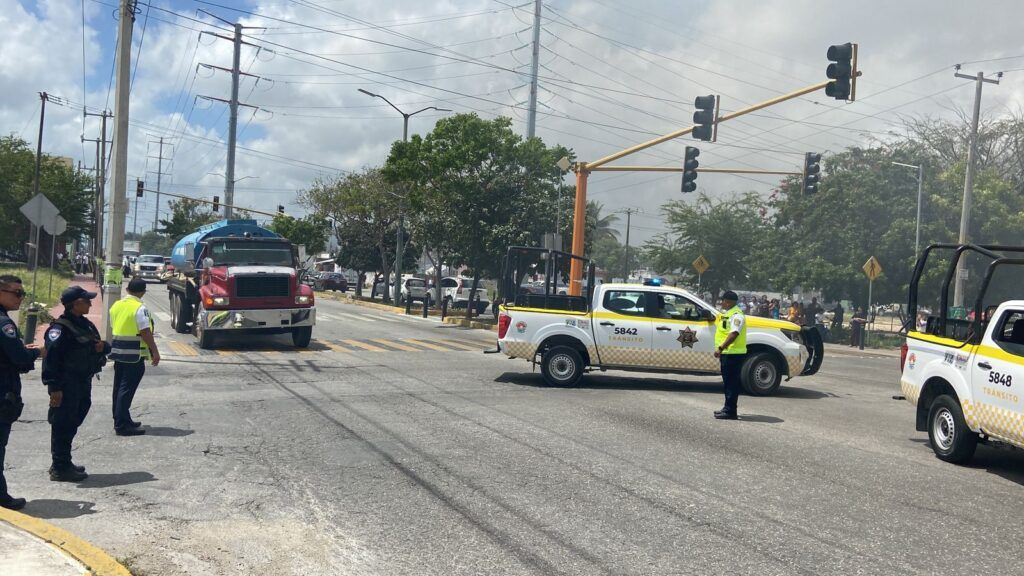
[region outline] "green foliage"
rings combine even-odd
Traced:
[[[140,252],[144,254],[157,254],[169,256],[173,247],[177,240],[153,230],[142,233],[140,240]]]
[[[293,244],[304,245],[307,254],[316,254],[324,251],[329,230],[329,223],[325,217],[315,214],[308,215],[302,218],[297,218],[282,214],[277,214],[268,228],[276,233],[290,240]]]
[[[14,136],[0,137],[0,221],[5,223],[0,229],[0,248],[20,250],[28,239],[30,223],[19,211],[19,207],[32,198],[34,186],[35,152],[25,141]],[[40,170],[40,190],[57,208],[68,223],[64,238],[79,238],[92,235],[94,228],[94,205],[93,179],[86,174],[77,172],[58,158],[43,154]],[[41,259],[48,258],[49,241],[43,232],[41,239],[42,248]]]
[[[203,203],[183,198],[170,201],[171,214],[169,219],[160,219],[159,222],[162,227],[159,232],[167,236],[175,242],[194,231],[200,226],[221,220],[220,216],[209,208]]]

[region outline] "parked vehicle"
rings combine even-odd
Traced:
[[[972,458],[978,443],[1005,444],[1024,449],[1024,406],[1020,390],[1024,382],[1024,299],[986,301],[986,295],[994,272],[1004,266],[1024,266],[1024,246],[982,246],[966,244],[935,244],[927,247],[920,255],[911,280],[908,299],[907,338],[901,350],[901,389],[904,396],[916,409],[916,430],[928,432],[929,442],[938,459],[954,463],[968,463]],[[953,318],[947,290],[941,291],[937,314],[927,313],[926,322],[918,323],[918,314],[926,310],[918,305],[918,289],[929,255],[938,250],[953,251],[954,257],[947,264],[945,259],[940,260],[947,270],[942,285],[946,288],[952,283],[958,261],[971,252],[971,262],[985,261],[987,267],[975,300],[965,303],[970,311],[967,319]]]
[[[309,345],[316,318],[313,290],[300,282],[297,249],[286,239],[257,225],[254,220],[223,220],[202,227],[178,241],[171,254],[176,273],[167,283],[172,325],[178,333],[194,332],[201,348],[212,348],[216,334],[232,331],[270,334],[290,332],[294,346],[303,348]]]
[[[472,278],[458,277],[446,277],[441,279],[441,285],[439,299],[443,302],[447,301],[447,307],[451,309],[466,309],[468,306],[471,286],[473,281]],[[476,292],[475,303],[475,309],[477,314],[482,314],[490,304],[490,299],[485,288],[478,288]]]
[[[348,288],[348,282],[343,274],[335,272],[321,272],[316,277],[313,285],[315,290],[327,291],[325,290],[347,292]]]
[[[419,278],[406,278],[401,286],[399,303],[404,305],[407,299],[412,298],[418,300],[428,297],[428,307],[434,302],[433,295],[428,293],[428,285],[426,280]]]
[[[499,316],[498,347],[507,356],[539,363],[546,383],[556,386],[573,386],[589,370],[618,370],[691,374],[718,374],[721,363],[713,356],[717,314],[714,307],[687,291],[653,282],[646,284],[594,284],[590,262],[566,253],[534,248],[510,248],[502,280],[501,297],[503,302]],[[767,395],[776,393],[784,378],[815,374],[822,363],[823,345],[817,330],[782,321],[747,316],[747,356],[742,373],[743,387],[751,395]],[[581,296],[561,295],[548,289],[543,295],[522,291],[517,280],[522,277],[514,260],[521,255],[535,255],[542,252],[547,254],[542,261],[567,263],[574,259],[590,270],[590,290]]]

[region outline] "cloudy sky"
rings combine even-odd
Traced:
[[[965,72],[1006,73],[1000,86],[986,85],[982,110],[993,117],[1018,108],[1024,87],[1024,51],[1014,24],[1024,19],[1024,2],[923,0],[837,2],[814,0],[545,0],[542,17],[538,137],[573,148],[581,160],[591,160],[689,124],[694,96],[720,93],[725,112],[823,80],[828,44],[859,42],[861,76],[856,103],[838,103],[821,92],[721,125],[718,144],[701,144],[701,166],[799,170],[804,151],[833,151],[889,135],[906,116],[949,116],[972,103],[973,83],[953,78],[953,65],[963,63]],[[210,199],[223,191],[228,115],[225,104],[201,97],[229,98],[230,75],[202,65],[230,67],[232,45],[212,34],[230,35],[231,27],[217,18],[246,25],[240,100],[253,107],[240,108],[236,204],[270,210],[281,204],[296,215],[295,193],[316,178],[383,163],[392,141],[401,138],[402,117],[384,102],[356,91],[360,88],[383,95],[407,112],[430,106],[513,119],[516,130],[525,135],[533,1],[524,0],[368,1],[362,0],[157,0],[140,4],[134,29],[129,174],[155,188],[160,136],[165,139],[162,186],[165,191]],[[83,103],[91,111],[113,108],[112,68],[116,36],[116,0],[0,0],[0,133],[17,134],[35,145],[38,127],[39,91],[55,96],[47,108],[43,150],[94,166],[95,145],[80,139],[99,137],[99,119],[81,116]],[[638,207],[630,237],[641,242],[660,230],[659,205],[680,197],[678,174],[599,174],[591,177],[590,196],[611,211]],[[767,194],[778,180],[767,176],[743,177],[703,174],[697,184],[714,196],[749,190]],[[688,136],[620,161],[629,164],[679,165]],[[410,133],[427,133],[444,112],[427,111],[411,118]],[[152,227],[156,201],[148,195],[139,205],[138,231]]]

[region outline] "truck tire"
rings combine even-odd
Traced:
[[[581,355],[573,348],[566,346],[555,346],[544,353],[541,361],[542,375],[549,386],[569,387],[576,385],[584,373],[584,365]]]
[[[956,399],[949,395],[940,395],[933,402],[929,410],[928,423],[929,440],[933,450],[938,458],[944,461],[959,464],[967,463],[972,459],[978,443],[978,435],[969,429],[965,421],[962,410]]]
[[[293,345],[298,348],[305,348],[309,346],[311,339],[312,331],[312,327],[301,327],[293,329],[291,333]]]
[[[770,352],[756,352],[749,355],[742,368],[742,386],[749,395],[756,396],[767,396],[775,393],[781,385],[782,377],[782,371],[775,357]]]
[[[197,320],[194,324],[195,334],[198,340],[199,347],[204,350],[213,348],[215,337],[215,332],[211,332],[210,330],[204,329],[201,322]],[[199,313],[196,318],[201,317]]]
[[[175,332],[183,334],[188,333],[187,318],[184,308],[181,295],[176,293],[171,296],[171,317],[172,326]]]

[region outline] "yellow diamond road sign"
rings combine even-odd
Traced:
[[[869,280],[874,281],[882,272],[882,268],[878,260],[873,256],[871,256],[862,267],[862,269]]]
[[[703,255],[701,255],[691,263],[693,267],[701,276],[710,266],[709,262]]]

